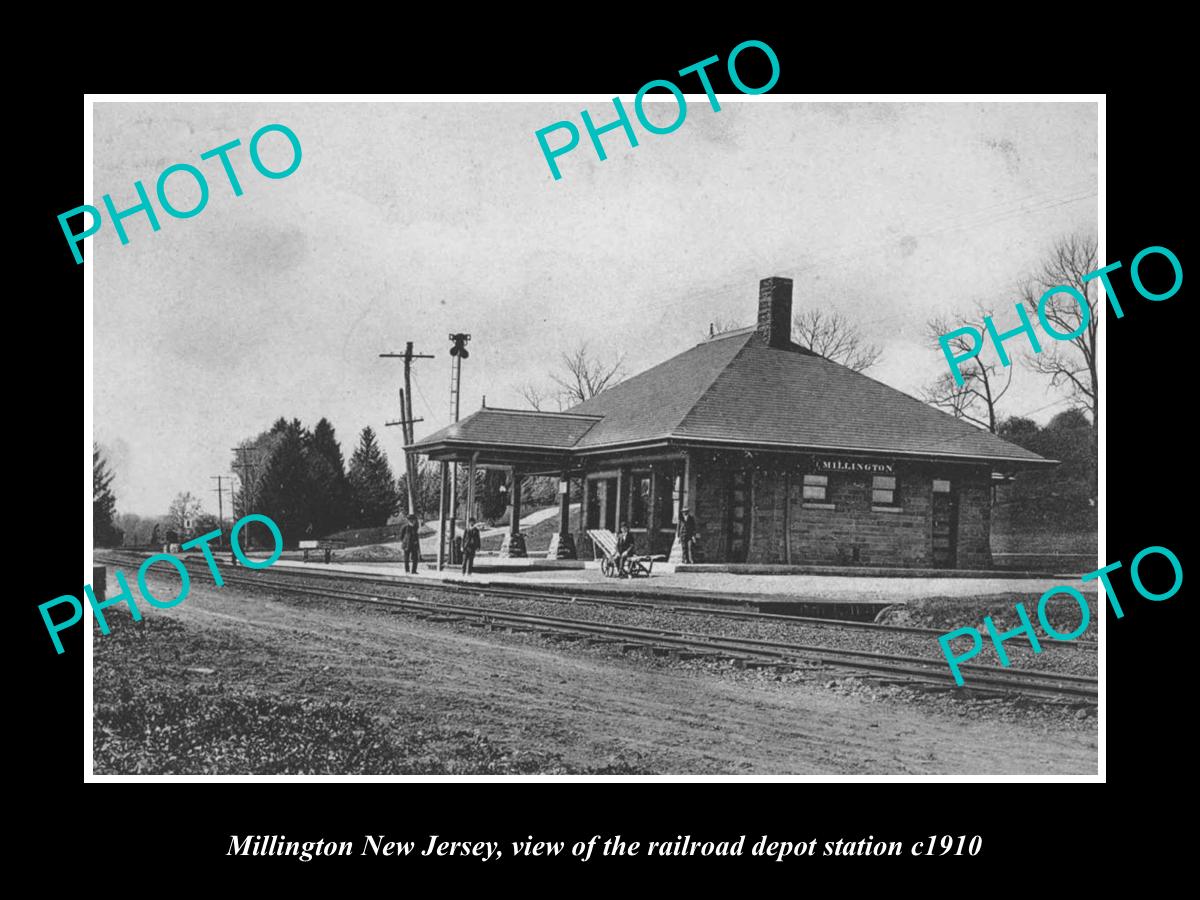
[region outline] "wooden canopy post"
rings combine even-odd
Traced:
[[[650,468],[650,492],[647,500],[646,521],[646,533],[647,537],[645,553],[654,555],[656,541],[658,537],[659,522],[658,509],[658,495],[661,488],[660,484],[661,476],[659,467],[655,465]],[[638,490],[636,479],[633,484],[633,490]]]
[[[588,508],[590,500],[590,482],[586,476],[586,472],[580,473],[581,491],[581,499],[579,521],[577,532],[582,535],[587,530],[587,522]]]
[[[580,472],[581,494],[579,521],[577,535],[580,542],[577,546],[577,558],[581,558],[579,555],[581,550],[585,550],[589,546],[584,541],[588,526],[588,514],[591,492],[593,488],[592,484],[587,477],[586,469]]]
[[[684,471],[681,489],[681,510],[686,507],[689,508],[692,506],[694,489],[692,481],[693,475],[690,452],[684,450]]]
[[[510,470],[511,474],[511,511],[510,528],[503,541],[500,551],[500,558],[523,558],[527,556],[524,538],[520,531],[521,505],[521,474],[514,465]]]
[[[456,461],[451,464],[448,477],[449,489],[448,534],[447,546],[448,554],[451,565],[457,565],[460,561],[455,552],[455,536],[457,519],[458,462]]]
[[[469,464],[468,471],[467,504],[466,514],[464,518],[468,520],[476,516],[475,501],[476,479],[476,466],[479,455],[477,450],[472,456]]]
[[[510,521],[510,535],[516,535],[520,534],[521,505],[522,501],[521,488],[522,477],[515,466],[510,469],[511,475],[511,503],[512,513]]]
[[[444,566],[446,539],[446,515],[448,484],[448,464],[443,461],[441,465],[439,512],[439,536],[437,558],[437,571],[443,570]]]
[[[560,484],[560,534],[569,534],[570,496],[570,480],[568,471],[564,470],[561,475]]]
[[[691,461],[691,452],[684,450],[683,455],[683,471],[680,486],[679,511],[679,522],[672,540],[671,549],[668,558],[671,563],[679,564],[684,562],[683,547],[679,539],[679,526],[682,526],[683,508],[691,508],[694,520],[696,511],[694,507],[695,493],[694,479],[695,471]]]
[[[559,485],[560,496],[559,525],[558,533],[552,536],[549,549],[547,553],[547,559],[577,559],[574,539],[570,531],[570,473],[565,467],[561,474]]]

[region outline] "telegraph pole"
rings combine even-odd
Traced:
[[[385,425],[401,425],[404,443],[406,447],[414,443],[415,439],[412,426],[423,419],[414,418],[412,407],[411,368],[413,359],[434,359],[432,354],[414,354],[412,341],[408,341],[404,353],[381,353],[380,358],[399,358],[404,360],[404,387],[400,392],[401,418]],[[405,449],[405,457],[408,491],[408,510],[411,515],[416,512],[416,466],[414,456]]]
[[[406,447],[414,441],[412,427],[414,423],[424,421],[423,418],[413,418],[411,407],[411,397],[408,398],[410,404],[406,407],[406,393],[404,389],[399,389],[399,398],[402,418],[398,420],[385,422],[386,426],[400,425],[402,429],[402,438]],[[408,512],[411,514],[415,513],[415,485],[414,481],[415,463],[411,453],[405,450],[405,466],[408,500]]]
[[[247,494],[246,487],[249,480],[249,472],[253,468],[253,464],[247,461],[246,454],[249,454],[251,448],[245,447],[230,448],[241,457],[241,461],[234,464],[233,468],[241,470],[240,474],[242,485],[242,491],[243,507],[245,507]],[[246,545],[248,546],[252,543],[249,539],[250,530],[247,526],[246,531],[247,536]],[[247,508],[243,508],[242,512],[243,516],[252,512]]]
[[[220,528],[223,530],[224,526],[223,505],[223,498],[224,490],[222,484],[224,476],[209,476],[218,482],[215,492],[218,493],[219,521]],[[218,536],[218,547],[221,547],[222,536]],[[230,487],[232,491],[232,483]]]

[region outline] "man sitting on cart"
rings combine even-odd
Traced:
[[[634,536],[631,532],[627,522],[621,522],[616,544],[616,555],[615,560],[618,573],[620,577],[628,577],[628,561],[635,553]]]

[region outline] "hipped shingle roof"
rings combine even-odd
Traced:
[[[712,338],[559,414],[485,409],[415,444],[415,449],[448,441],[529,446],[577,452],[663,441],[727,443],[754,446],[1022,462],[1047,462],[1042,457],[940,411],[893,388],[793,344],[790,349],[772,348],[753,330]]]

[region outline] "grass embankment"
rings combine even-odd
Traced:
[[[998,631],[1006,631],[1022,625],[1014,606],[1020,601],[1039,636],[1044,634],[1036,615],[1040,595],[1021,595],[1009,593],[984,595],[968,598],[942,596],[909,600],[902,606],[894,607],[886,611],[880,621],[885,624],[917,626],[949,631],[964,627],[974,627],[984,632],[983,618],[990,615]],[[1080,606],[1068,595],[1062,594],[1047,603],[1047,620],[1061,634],[1071,633],[1080,625],[1082,613]],[[1087,631],[1078,637],[1086,640],[1098,640],[1097,624],[1097,594],[1092,591],[1084,593],[1089,611],[1089,623]],[[1078,591],[1081,585],[1072,584]]]
[[[210,636],[169,618],[148,616],[140,623],[110,611],[111,635],[96,635],[94,647],[94,773],[99,774],[478,774],[567,773],[554,754],[536,752],[514,753],[479,732],[447,725],[413,699],[400,723],[379,715],[371,699],[358,699],[352,685],[333,685],[330,673],[313,672],[330,686],[322,697],[305,696],[287,676],[284,652],[267,644]],[[591,771],[597,774],[635,772],[621,765]]]
[[[334,552],[332,559],[339,561],[403,561],[403,553],[398,547],[398,526],[386,526],[396,531],[395,536],[371,540],[372,532],[382,532],[382,529],[362,529],[344,532],[331,536],[346,540],[347,547]],[[558,530],[558,516],[552,516],[524,529],[527,553],[531,555],[543,555],[548,551],[551,538]],[[504,539],[502,533],[482,537],[481,553],[498,552]],[[434,520],[422,523],[420,534],[424,538],[435,535],[438,523]],[[496,528],[506,524],[508,513],[502,519],[496,521]],[[455,532],[461,536],[463,524],[460,520]],[[525,511],[527,515],[546,507],[536,507]]]
[[[552,516],[522,530],[526,543],[526,552],[532,555],[543,555],[548,551],[552,535],[558,533],[559,525],[559,520],[557,516]],[[483,538],[481,550],[485,552],[499,551],[503,540],[503,535],[491,535]]]

